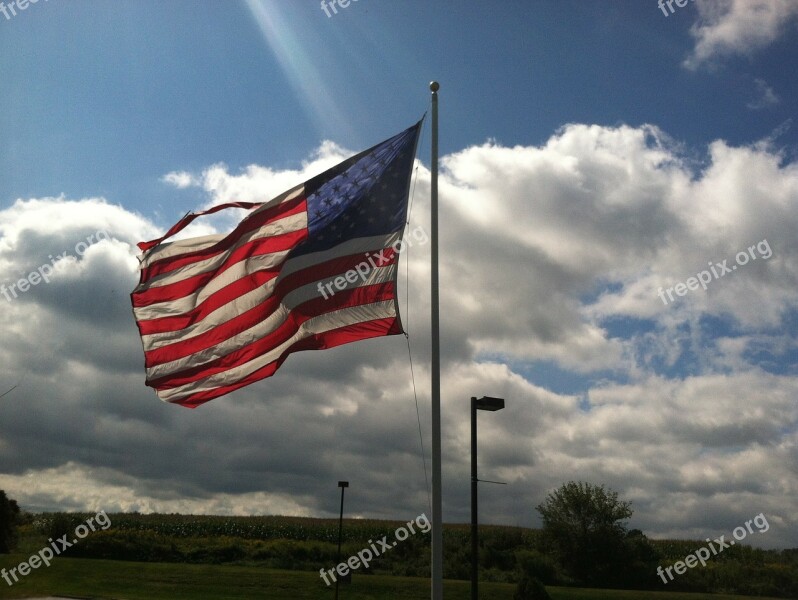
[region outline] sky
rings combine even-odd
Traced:
[[[263,202],[412,125],[430,108],[429,81],[440,81],[440,210],[444,521],[469,521],[469,398],[484,395],[506,398],[505,410],[479,414],[479,476],[508,484],[480,486],[480,522],[539,527],[536,506],[568,480],[607,485],[633,504],[629,525],[655,538],[725,536],[762,512],[770,527],[745,542],[771,548],[798,547],[798,141],[794,120],[798,106],[798,3],[791,0],[698,0],[659,7],[656,0],[357,0],[325,10],[317,0],[71,0],[42,0],[0,15],[0,285],[0,395],[0,432],[0,486],[25,509],[335,516],[339,500],[338,480],[348,480],[346,516],[407,520],[430,511],[430,244],[416,243],[401,258],[401,317],[408,333],[290,357],[275,376],[192,410],[161,402],[144,383],[144,359],[128,296],[138,282],[137,242],[158,237],[187,212],[234,200]],[[430,125],[425,121],[411,193],[410,229],[429,231]],[[213,218],[190,225],[186,236],[226,231],[233,223]]]

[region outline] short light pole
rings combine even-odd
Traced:
[[[472,397],[471,402],[471,544],[472,548],[471,557],[471,600],[478,600],[478,495],[477,488],[479,479],[477,473],[477,410],[496,411],[503,409],[505,405],[504,398],[484,397],[480,398]]]
[[[339,481],[337,486],[341,488],[341,497],[339,521],[338,547],[337,552],[337,558],[336,565],[340,564],[341,554],[342,532],[343,507],[344,505],[344,489],[349,486],[349,481]],[[336,578],[335,599],[338,600],[339,588],[340,572],[338,577]]]

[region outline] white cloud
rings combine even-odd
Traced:
[[[60,510],[157,513],[208,514],[239,516],[258,514],[279,514],[289,516],[313,516],[293,498],[287,495],[256,492],[241,494],[214,494],[197,498],[185,496],[171,497],[169,493],[155,496],[139,490],[139,481],[132,477],[121,477],[116,473],[101,469],[91,469],[70,461],[56,468],[29,470],[19,475],[0,475],[0,488],[17,490],[15,499],[29,510],[51,511]]]
[[[753,110],[759,110],[777,105],[781,100],[770,86],[763,79],[755,79],[756,93],[757,97],[748,103],[747,107]]]
[[[185,172],[172,172],[165,175],[163,180],[180,188],[199,187],[209,194],[209,200],[205,208],[234,201],[249,202],[261,202],[269,199],[328,169],[353,153],[330,141],[323,141],[309,160],[303,162],[300,169],[291,169],[277,170],[257,165],[249,165],[237,174],[229,174],[227,165],[220,163],[210,166],[197,175]]]
[[[185,171],[176,171],[165,174],[161,180],[180,189],[184,189],[195,185],[198,183],[191,174]]]
[[[201,209],[205,210],[217,205],[233,202],[264,202],[326,170],[350,156],[351,152],[330,141],[323,141],[308,161],[302,161],[301,168],[277,170],[259,165],[249,165],[237,173],[230,173],[226,164],[217,163],[196,174],[185,172],[170,172],[161,179],[180,188],[196,187],[204,191],[209,198]],[[209,217],[203,222],[194,222],[174,238],[176,239],[210,234],[215,230],[228,230],[244,215],[243,211],[229,210],[221,214]]]
[[[695,171],[677,145],[657,128],[571,124],[537,147],[472,146],[444,158],[441,182],[441,271],[446,519],[465,520],[468,512],[467,398],[486,394],[507,398],[506,410],[480,419],[481,470],[511,484],[501,495],[488,496],[495,522],[533,524],[534,507],[550,489],[572,478],[607,483],[635,503],[634,525],[656,536],[724,532],[763,510],[776,524],[762,544],[794,546],[798,509],[795,469],[798,452],[794,332],[785,331],[798,305],[798,167],[763,143],[739,147],[718,140],[708,148],[705,164]],[[323,515],[335,514],[335,480],[358,474],[351,512],[366,516],[411,518],[428,506],[405,343],[399,336],[291,356],[275,377],[192,411],[161,403],[144,385],[143,358],[128,300],[136,278],[135,242],[162,234],[149,220],[99,199],[24,199],[0,212],[0,280],[11,281],[102,228],[112,237],[64,264],[65,273],[10,303],[0,297],[0,386],[3,392],[25,376],[20,387],[0,401],[0,485],[24,504],[70,508],[245,513],[249,511]],[[218,164],[189,179],[215,204],[232,200],[263,200],[301,182],[348,154],[329,142],[298,169],[280,170],[254,165],[234,175]],[[429,440],[428,400],[429,243],[409,250],[409,292],[400,280],[403,318],[409,329],[425,433]],[[656,290],[671,285],[766,238],[773,253],[664,306]],[[420,167],[411,224],[428,228],[429,172]],[[561,371],[584,388],[568,394],[547,388],[546,364]],[[726,323],[717,333],[705,324],[714,319]],[[220,222],[196,226],[212,232]]]
[[[696,5],[700,15],[698,22],[692,27],[691,32],[696,41],[694,49],[683,65],[689,69],[694,70],[718,58],[740,54],[745,55],[771,44],[785,32],[798,14],[798,4],[792,0],[697,0]]]

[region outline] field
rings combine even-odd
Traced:
[[[0,599],[16,599],[57,594],[77,597],[128,600],[240,600],[258,598],[274,600],[311,600],[334,597],[334,589],[326,587],[315,573],[231,566],[146,563],[85,559],[59,558],[48,568],[41,568],[11,588],[1,581]],[[351,585],[342,587],[340,595],[341,600],[425,600],[429,595],[429,579],[365,575],[354,577]],[[739,600],[747,597],[725,595],[578,589],[550,587],[549,592],[553,600]],[[514,588],[511,584],[483,583],[480,588],[481,596],[493,600],[512,600]],[[466,581],[445,581],[445,597],[451,600],[467,600],[471,591]],[[27,558],[23,553],[0,557],[0,567],[8,568]]]
[[[244,599],[259,598],[296,600],[334,597],[334,587],[327,587],[317,573],[320,566],[333,567],[336,563],[337,520],[282,517],[213,517],[209,516],[109,514],[108,530],[97,530],[74,546],[71,556],[57,556],[50,567],[40,567],[11,587],[0,578],[0,598],[28,598],[51,595],[118,600]],[[427,535],[414,535],[374,561],[369,572],[355,571],[352,584],[341,587],[340,599],[429,599],[429,551]],[[498,600],[513,599],[517,555],[540,545],[539,530],[485,525],[482,532],[480,597]],[[12,569],[47,545],[47,538],[56,539],[64,532],[70,532],[90,515],[40,515],[32,515],[20,529],[19,546],[13,555],[0,555],[0,568]],[[752,582],[779,574],[793,582],[793,556],[774,555],[738,546],[720,563],[693,572],[693,576],[712,576],[744,570]],[[447,524],[444,534],[445,588],[447,599],[469,599],[468,526]],[[700,593],[593,590],[547,585],[552,600],[732,600],[751,596]],[[351,556],[370,541],[392,533],[403,522],[359,520],[345,521],[342,557]],[[658,542],[662,559],[683,556],[695,548],[693,541]],[[737,589],[744,593],[770,593],[763,587],[754,592],[726,586],[719,591]]]

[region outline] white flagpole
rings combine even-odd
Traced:
[[[432,600],[443,600],[443,551],[442,532],[443,528],[442,509],[441,426],[440,369],[439,283],[438,224],[438,97],[439,83],[433,80],[430,84],[432,107],[431,162],[431,315],[432,358],[431,371],[432,388],[431,397],[432,419],[432,503],[431,592]]]

